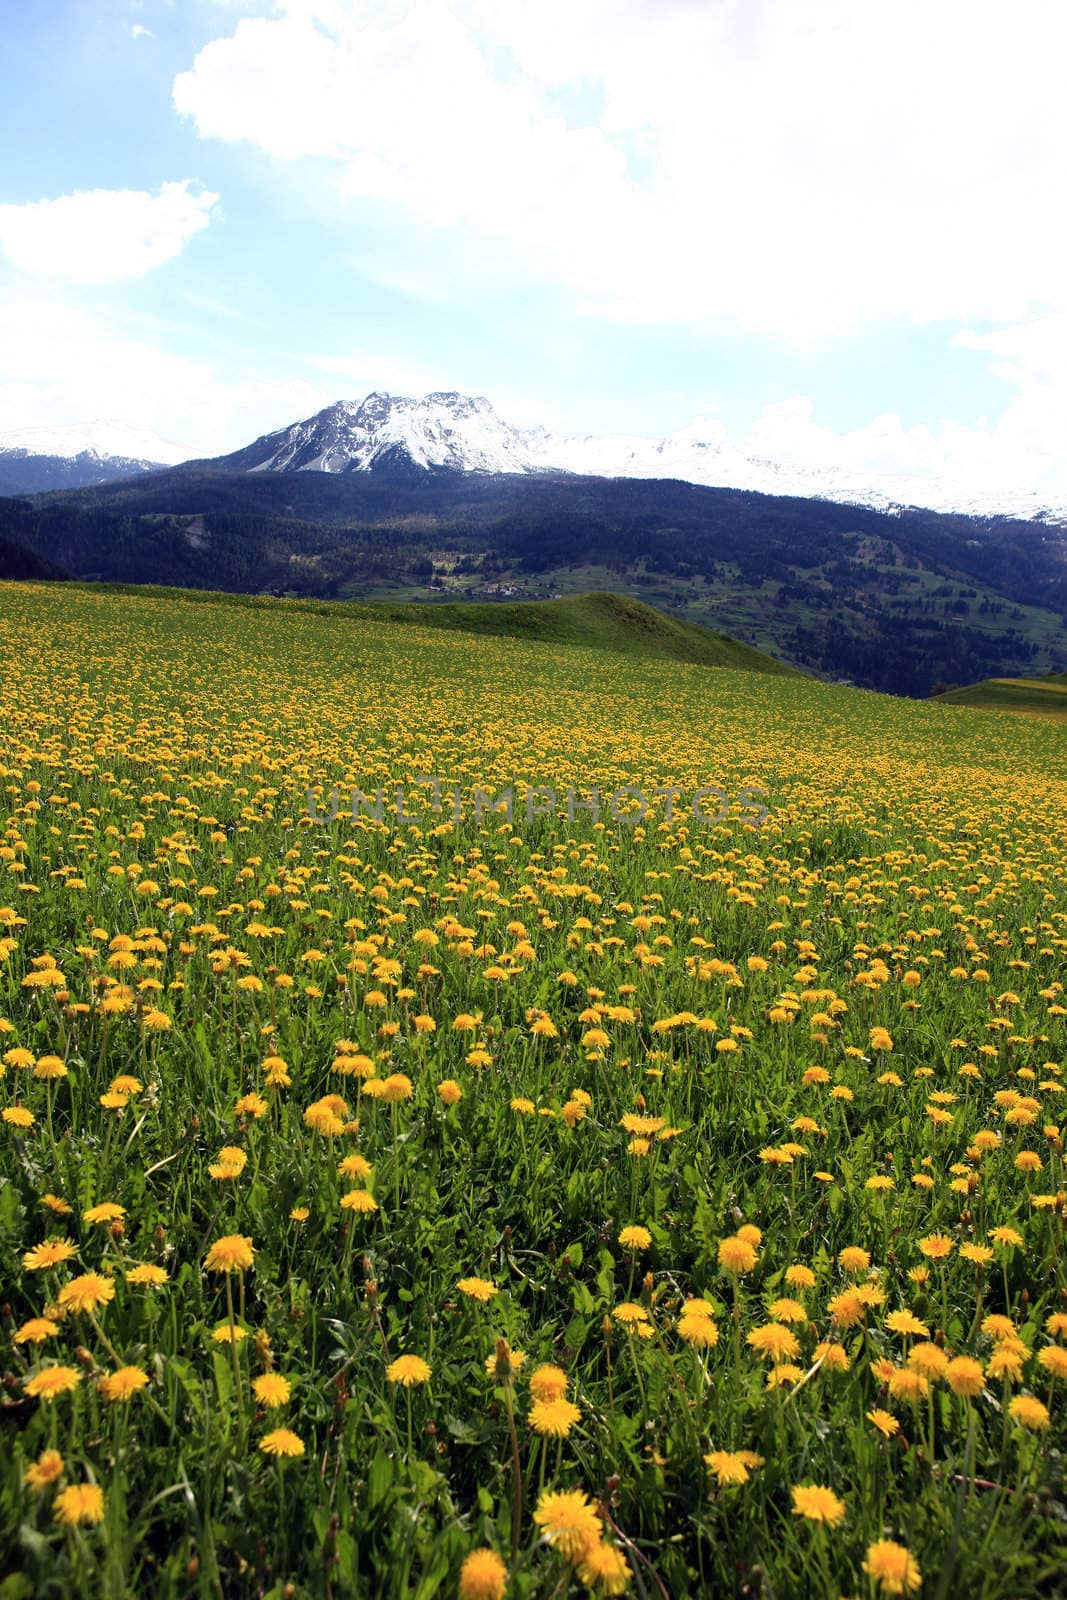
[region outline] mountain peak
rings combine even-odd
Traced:
[[[704,486],[863,505],[883,510],[910,506],[969,514],[1067,519],[1067,510],[1044,505],[1032,490],[968,492],[957,482],[874,471],[867,473],[828,464],[807,465],[749,456],[732,444],[721,420],[703,415],[668,436],[562,436],[541,428],[516,428],[501,420],[486,397],[437,390],[418,398],[374,390],[358,401],[340,401],[215,463],[224,470],[356,472],[429,471],[504,474],[566,474],[618,478],[678,480]]]
[[[147,426],[109,419],[96,419],[88,422],[50,427],[33,427],[0,433],[0,452],[19,451],[31,456],[47,456],[71,460],[86,454],[104,461],[110,459],[147,465],[174,465],[188,458],[190,452],[162,438]]]
[[[487,398],[468,396],[456,391],[436,391],[419,398],[372,391],[359,401],[338,401],[307,419],[266,437],[219,464],[255,471],[315,470],[336,473],[404,468],[514,474],[532,469],[521,433],[499,420]]]

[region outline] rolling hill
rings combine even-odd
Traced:
[[[1067,668],[1067,532],[1055,524],[910,511],[888,512],[816,499],[773,496],[667,480],[388,469],[360,472],[219,470],[217,464],[203,463],[82,490],[0,501],[0,532],[81,578],[345,600],[503,603],[606,590],[631,596],[822,675],[894,693],[923,696],[950,684]]]
[[[987,679],[972,685],[948,691],[938,697],[942,702],[975,708],[1004,711],[1015,715],[1045,717],[1057,720],[1067,720],[1067,674],[1057,674],[1042,679],[1026,678],[1001,678]]]
[[[384,622],[470,634],[615,651],[636,659],[671,660],[690,664],[792,677],[804,677],[797,669],[725,635],[673,618],[638,600],[610,593],[590,593],[541,602],[420,604],[416,603],[347,603],[251,596],[218,591],[169,589],[156,586],[74,584],[74,588],[97,592],[162,598],[280,614],[312,614],[375,624]]]

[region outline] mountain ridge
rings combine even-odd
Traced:
[[[468,396],[455,391],[435,391],[420,398],[373,391],[359,401],[337,401],[310,416],[260,437],[238,451],[185,463],[185,469],[254,472],[318,471],[337,475],[384,470],[449,471],[527,476],[556,475],[667,480],[781,496],[823,499],[891,512],[913,508],[970,515],[996,515],[1067,523],[1067,509],[1029,491],[969,490],[960,485],[906,475],[861,474],[834,467],[804,466],[745,455],[730,443],[724,426],[715,419],[701,418],[658,440],[636,435],[557,435],[542,427],[516,428],[502,419],[484,396]]]
[[[369,474],[415,475],[445,472],[522,477],[594,477],[664,481],[861,506],[894,515],[913,509],[981,517],[1002,516],[1067,527],[1067,505],[1027,489],[982,488],[948,479],[882,471],[859,471],[824,462],[800,463],[744,453],[733,445],[721,421],[702,416],[660,439],[636,434],[555,433],[542,426],[516,427],[501,418],[487,398],[444,389],[418,397],[373,390],[361,400],[339,400],[223,455],[193,457],[144,426],[108,420],[51,428],[31,428],[0,433],[0,495],[33,494],[64,488],[81,488],[175,468],[188,472]]]
[[[410,467],[403,472],[392,463],[373,471],[239,471],[183,467],[86,489],[0,501],[0,532],[80,578],[346,600],[502,602],[612,589],[779,655],[812,672],[895,693],[924,695],[950,684],[1067,666],[1067,531],[1038,523],[903,511],[895,515],[820,499],[776,497],[673,481],[544,474],[483,474]]]
[[[81,424],[10,430],[0,434],[0,496],[40,493],[63,488],[85,488],[127,477],[142,475],[173,466],[185,458],[184,452],[145,427],[109,420]]]

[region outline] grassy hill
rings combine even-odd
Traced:
[[[914,698],[988,677],[1035,675],[1067,668],[1067,530],[1053,525],[905,510],[894,516],[863,507],[656,481],[450,474],[395,477],[387,474],[230,473],[189,470],[26,499],[0,499],[0,536],[16,540],[80,579],[367,603],[536,601],[611,590],[784,659],[819,675]]]
[[[949,691],[937,698],[943,702],[983,709],[999,710],[1021,715],[1067,719],[1067,673],[1039,679],[1023,678],[991,678],[969,686]]]
[[[5,1364],[0,1499],[0,1600],[233,1600],[375,1596],[382,1600],[507,1600],[888,1596],[893,1571],[914,1600],[1063,1600],[1067,1262],[1059,1235],[1064,1070],[1067,927],[1067,741],[1059,724],[647,654],[710,644],[599,594],[563,606],[455,608],[458,620],[527,630],[514,638],[450,627],[444,610],[284,603],[76,584],[0,583],[0,760],[6,821],[0,872],[0,1190]],[[600,1538],[561,1553],[544,1528]],[[530,636],[531,620],[584,643]]]
[[[725,634],[672,617],[630,596],[607,593],[576,594],[549,601],[419,603],[415,602],[363,603],[283,599],[211,591],[128,585],[76,585],[105,592],[150,595],[246,609],[307,613],[374,623],[387,622],[447,631],[605,649],[631,656],[789,676],[804,676],[798,669]]]

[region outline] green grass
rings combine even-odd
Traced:
[[[1053,724],[637,653],[388,621],[374,612],[77,586],[0,584],[0,1271],[0,1600],[497,1600],[501,1585],[463,1583],[463,1562],[488,1548],[507,1574],[506,1600],[604,1600],[535,1520],[548,1495],[584,1494],[631,1600],[883,1600],[866,1568],[894,1540],[923,1574],[910,1600],[1053,1600],[1067,1568],[1067,1274],[1062,1240],[1067,1066],[1067,741]],[[234,1235],[251,1241],[252,1260],[227,1278],[211,1246]],[[607,798],[626,785],[650,800],[641,824],[620,822]],[[537,1368],[561,1369],[568,1403],[539,1410]],[[332,823],[309,815],[307,791],[337,788],[344,801]],[[692,798],[715,783],[731,803],[721,820],[699,818]],[[511,816],[478,809],[480,787],[514,791]],[[384,793],[381,818],[348,805],[355,786]],[[812,1485],[836,1517],[824,1524],[798,1514]],[[428,1381],[401,1388],[399,1356],[426,1361]],[[103,1520],[64,1524],[83,1490]],[[761,827],[741,799],[748,785],[765,794]],[[437,811],[422,774],[443,780]]]
[[[998,710],[1018,715],[1045,717],[1057,720],[1067,719],[1067,673],[1041,678],[994,678],[947,692],[936,698],[945,703],[989,710]]]
[[[72,584],[68,587],[118,594],[143,594],[190,602],[259,610],[313,614],[373,624],[383,622],[455,632],[609,650],[641,659],[666,660],[784,676],[802,676],[798,669],[736,639],[696,623],[684,622],[630,596],[610,593],[581,593],[550,600],[486,602],[342,602],[271,598],[210,591],[171,589],[154,586]]]

